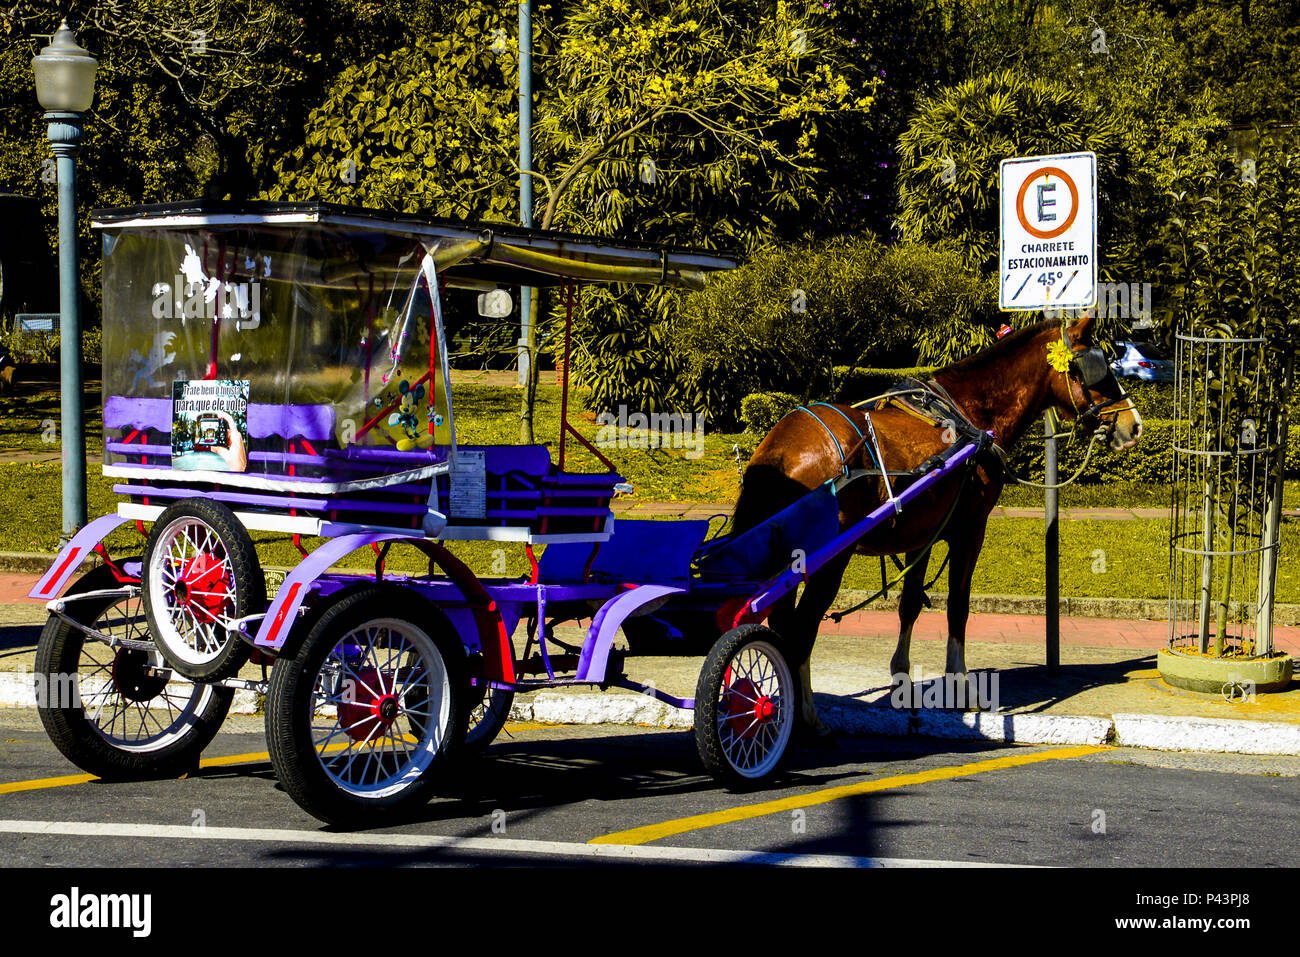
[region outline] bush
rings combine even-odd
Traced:
[[[836,394],[836,366],[868,366],[902,359],[932,361],[928,354],[942,349],[963,354],[992,341],[996,314],[995,288],[965,271],[954,253],[940,248],[910,244],[887,246],[869,237],[815,244],[773,247],[760,251],[741,269],[712,279],[705,290],[683,298],[674,324],[673,347],[681,352],[694,407],[719,424],[737,421],[742,398],[758,392],[786,392],[807,401]]]
[[[850,404],[872,398],[885,392],[899,380],[907,377],[925,379],[933,374],[937,367],[925,366],[891,369],[882,369],[839,366],[834,369],[833,401]]]
[[[1171,420],[1144,417],[1143,433],[1138,445],[1125,452],[1117,453],[1104,446],[1095,450],[1087,469],[1077,482],[1088,485],[1109,482],[1136,482],[1153,485],[1168,485],[1171,479],[1172,453],[1175,425]],[[1012,470],[1021,477],[1036,482],[1043,482],[1045,453],[1041,434],[1032,433],[1023,438],[1011,452],[1009,457]],[[1086,449],[1085,438],[1081,435],[1072,444],[1068,439],[1058,440],[1058,480],[1065,480],[1081,465]],[[1285,472],[1287,478],[1300,478],[1300,423],[1289,425]]]
[[[22,333],[7,330],[0,332],[0,347],[6,350],[19,364],[42,363],[59,363],[61,338],[58,334]],[[102,360],[102,331],[98,328],[83,330],[82,337],[83,362],[99,364]]]
[[[742,399],[740,416],[747,432],[757,435],[764,435],[773,428],[775,424],[789,412],[801,404],[799,397],[789,393],[774,392],[772,393],[754,393]]]

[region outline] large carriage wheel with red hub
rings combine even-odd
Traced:
[[[184,677],[200,681],[216,681],[235,676],[248,658],[252,648],[240,638],[233,624],[242,617],[262,611],[266,602],[265,579],[249,534],[230,509],[216,501],[192,497],[167,507],[155,522],[146,545],[143,575],[143,599],[151,632],[168,664]]]
[[[469,679],[465,649],[449,621],[424,599],[392,586],[376,586],[352,593],[329,607],[292,655],[278,659],[272,675],[266,703],[266,733],[272,762],[282,786],[303,809],[327,823],[358,827],[393,820],[426,804],[449,758],[461,750],[467,728]]]
[[[754,783],[772,774],[780,765],[792,733],[799,698],[792,672],[778,647],[779,640],[772,630],[759,624],[748,624],[732,629],[718,639],[706,659],[697,684],[695,703],[695,733],[698,750],[709,773],[729,786]]]
[[[195,769],[201,753],[219,731],[232,701],[233,690],[173,680],[158,651],[138,646],[150,642],[140,597],[137,593],[69,601],[64,614],[77,625],[52,614],[40,635],[35,661],[39,716],[51,740],[63,755],[84,771],[106,779],[134,779],[173,776]],[[109,568],[101,565],[70,586],[67,596],[122,587]],[[133,642],[136,647],[114,647],[102,638]],[[77,624],[93,629],[98,635],[88,635]]]

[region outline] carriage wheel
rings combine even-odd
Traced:
[[[425,805],[447,759],[458,751],[466,731],[468,678],[464,648],[446,619],[424,601],[392,587],[372,587],[350,595],[328,608],[293,656],[279,658],[272,675],[266,705],[267,735],[272,762],[283,787],[302,808],[327,823],[359,826],[391,819]]]
[[[755,782],[774,773],[782,760],[792,732],[797,708],[797,692],[792,672],[778,648],[777,634],[762,625],[746,624],[727,632],[716,642],[705,661],[696,689],[695,735],[699,753],[708,771],[718,780],[733,785]]]
[[[156,519],[146,546],[143,577],[144,606],[152,634],[168,664],[180,674],[192,680],[214,681],[235,676],[247,660],[251,650],[232,627],[235,620],[263,609],[266,598],[265,581],[250,536],[228,507],[210,499],[192,498],[171,505]]]
[[[486,749],[499,734],[508,720],[514,699],[514,692],[480,685],[469,689],[470,704],[465,746],[469,751],[476,752]]]
[[[157,652],[112,647],[52,614],[39,637],[35,662],[39,716],[52,742],[69,760],[88,773],[110,780],[176,776],[196,768],[200,754],[219,731],[233,698],[233,691],[208,685],[168,683],[170,675]],[[114,638],[149,640],[139,594],[69,602],[65,615]],[[70,586],[69,595],[120,586],[108,568],[101,565]]]

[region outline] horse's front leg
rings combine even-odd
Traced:
[[[954,688],[958,682],[966,683],[965,641],[969,612],[973,573],[985,536],[986,522],[981,522],[978,526],[965,530],[957,530],[950,541],[949,588],[947,612],[947,620],[949,631],[945,667],[946,677],[951,678]]]
[[[817,714],[813,698],[810,662],[812,650],[822,621],[837,597],[842,579],[853,553],[849,550],[833,559],[809,578],[798,601],[797,610],[793,620],[789,646],[792,650],[792,664],[797,666],[800,697],[799,719],[802,725],[819,736],[830,733]],[[773,626],[779,631],[774,613]]]
[[[902,592],[899,605],[900,628],[897,646],[890,662],[891,687],[895,689],[910,683],[910,643],[915,623],[924,604],[924,581],[930,557],[928,548],[923,555],[919,550],[905,554],[908,569],[904,576]]]

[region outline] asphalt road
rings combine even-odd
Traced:
[[[781,780],[759,791],[736,793],[720,788],[702,771],[690,733],[633,728],[512,726],[484,757],[462,767],[416,822],[357,834],[333,832],[299,809],[277,786],[257,719],[233,719],[204,756],[207,766],[186,779],[121,784],[88,781],[49,744],[33,711],[0,712],[0,861],[6,866],[192,866],[301,867],[364,865],[687,865],[699,863],[910,864],[1190,867],[1296,866],[1295,821],[1300,805],[1300,759],[1164,754],[1137,751],[1013,746],[840,737],[830,749],[795,751]]]

